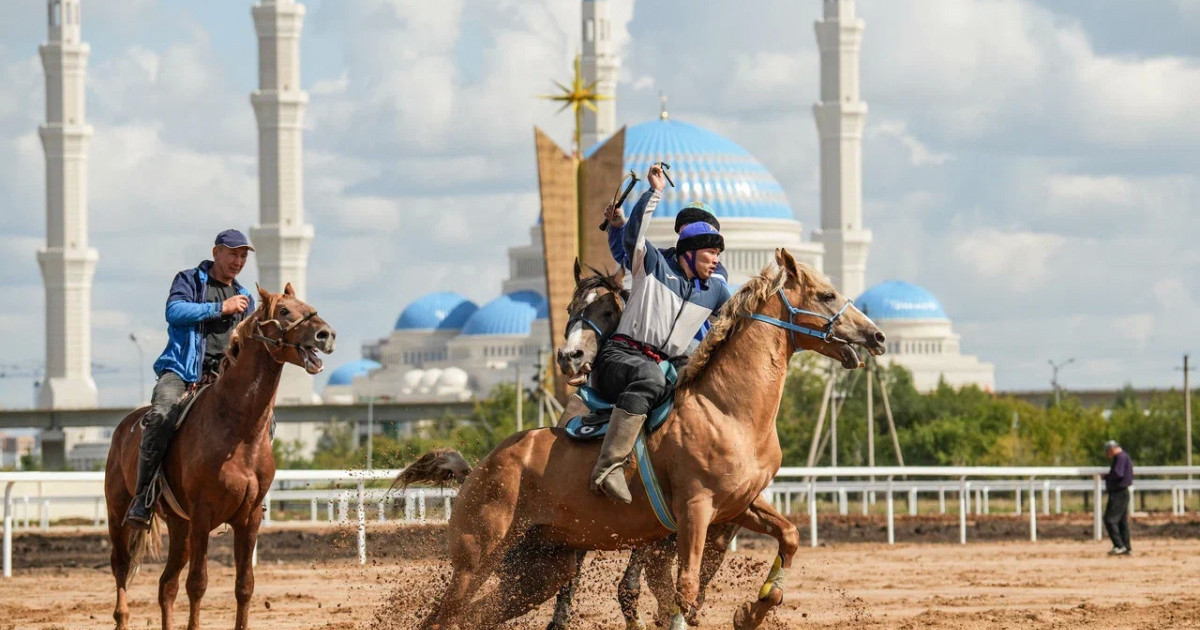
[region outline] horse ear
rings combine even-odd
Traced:
[[[260,302],[265,305],[270,301],[271,294],[256,283],[256,288],[261,299]]]
[[[776,261],[778,265],[796,281],[800,281],[801,277],[795,260],[791,254],[784,248],[776,248]]]
[[[573,274],[576,284],[578,285],[581,279],[582,272],[581,268],[581,264],[577,256],[574,262]]]
[[[283,293],[290,297],[295,297],[295,293],[290,282],[285,284]]]

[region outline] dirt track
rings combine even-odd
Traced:
[[[786,603],[768,622],[766,628],[1200,628],[1200,540],[1137,539],[1134,558],[1107,558],[1105,543],[1061,541],[948,544],[906,543],[891,547],[876,543],[839,544],[802,550],[788,575]],[[435,530],[426,530],[388,547],[388,557],[373,557],[365,567],[351,561],[353,536],[348,533],[277,532],[264,545],[264,559],[256,573],[257,588],[251,617],[254,627],[276,630],[398,630],[412,628],[439,591],[447,572],[443,562],[428,557],[439,537]],[[83,553],[75,567],[19,568],[14,579],[0,581],[0,630],[110,628],[113,586],[107,566],[94,568],[95,553]],[[758,588],[774,546],[749,539],[728,561],[716,578],[702,617],[703,628],[727,628],[733,608]],[[595,555],[586,566],[577,629],[621,628],[614,587],[625,560],[621,553]],[[204,612],[205,627],[231,627],[233,578],[219,535]],[[132,587],[134,628],[157,627],[156,584],[159,565],[149,565]],[[550,616],[547,606],[514,623],[514,630],[541,630]],[[81,538],[71,537],[75,543],[59,539],[63,560]],[[653,601],[645,594],[641,607],[648,618]],[[177,611],[184,612],[188,604],[182,587]],[[34,543],[23,535],[16,542],[28,545]]]

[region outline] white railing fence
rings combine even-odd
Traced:
[[[947,514],[947,494],[958,504],[960,543],[966,544],[968,514],[989,515],[994,494],[1012,496],[1013,514],[1028,514],[1030,541],[1036,541],[1039,493],[1042,515],[1053,513],[1063,512],[1063,493],[1090,494],[1096,541],[1103,537],[1103,476],[1106,467],[914,467],[782,468],[763,495],[784,514],[807,512],[811,546],[818,545],[818,498],[827,495],[839,514],[848,515],[851,497],[860,499],[864,515],[880,497],[886,503],[887,543],[895,543],[895,499],[898,494],[905,501],[909,515],[919,515],[919,498],[937,496],[939,514]],[[309,523],[349,523],[352,506],[357,530],[359,561],[365,563],[367,515],[370,507],[375,509],[375,522],[383,523],[403,505],[402,523],[442,522],[449,518],[457,491],[449,488],[412,488],[390,492],[369,483],[394,479],[400,470],[279,470],[265,501],[264,528],[279,523],[273,518],[276,506],[308,503]],[[44,484],[73,484],[94,488],[103,483],[103,472],[0,472],[0,482],[4,487],[3,550],[3,577],[12,576],[12,538],[15,527],[31,528],[31,512],[36,508],[38,528],[50,530],[50,506],[75,505],[77,514],[89,513],[94,527],[108,523],[103,491],[55,496],[42,493]],[[1132,493],[1169,493],[1172,515],[1184,515],[1192,497],[1200,492],[1199,466],[1195,467],[1138,467]],[[18,483],[23,488],[36,483],[37,494],[13,495]]]

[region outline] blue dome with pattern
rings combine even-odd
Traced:
[[[327,385],[333,386],[342,385],[348,385],[352,383],[355,377],[367,374],[372,370],[382,367],[379,363],[369,359],[361,359],[341,366],[332,372],[328,380]]]
[[[427,329],[448,330],[456,330],[462,328],[466,321],[478,310],[478,306],[458,293],[450,292],[437,292],[422,297],[412,303],[402,312],[395,325],[395,330],[423,330]]]
[[[462,335],[526,335],[530,333],[532,324],[535,319],[546,319],[549,315],[548,301],[535,291],[523,290],[503,295],[487,303],[472,315],[462,327]]]
[[[890,280],[870,288],[855,300],[855,305],[873,320],[892,320],[901,319],[910,320],[949,319],[942,306],[935,296],[922,287],[902,281]]]
[[[670,165],[668,172],[676,187],[667,187],[653,216],[671,219],[692,200],[709,204],[718,218],[785,219],[796,220],[781,185],[762,164],[740,145],[709,130],[691,124],[668,118],[649,121],[627,128],[625,134],[624,159],[626,172],[631,168],[641,179],[624,207],[628,213],[632,208],[635,199],[649,187],[644,178],[650,164],[661,161]],[[599,148],[598,144],[584,152],[588,157]]]

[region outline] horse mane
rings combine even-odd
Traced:
[[[722,306],[711,329],[687,363],[679,378],[678,388],[692,384],[703,372],[724,342],[751,320],[744,315],[755,311],[767,300],[774,296],[786,283],[788,275],[773,263],[762,269],[758,275],[750,279]],[[802,286],[807,287],[817,286],[819,278],[814,270],[801,263],[796,263]]]
[[[584,276],[579,279],[575,291],[575,295],[584,295],[588,291],[595,289],[606,289],[621,296],[622,299],[627,301],[629,297],[629,293],[614,276],[610,276],[594,268],[589,266],[594,275]]]
[[[269,303],[264,301],[252,314],[241,321],[234,329],[231,334],[229,343],[224,353],[218,373],[218,378],[236,363],[246,339],[252,334],[249,329],[251,324],[260,321],[265,314],[273,310],[278,297],[274,297]]]

